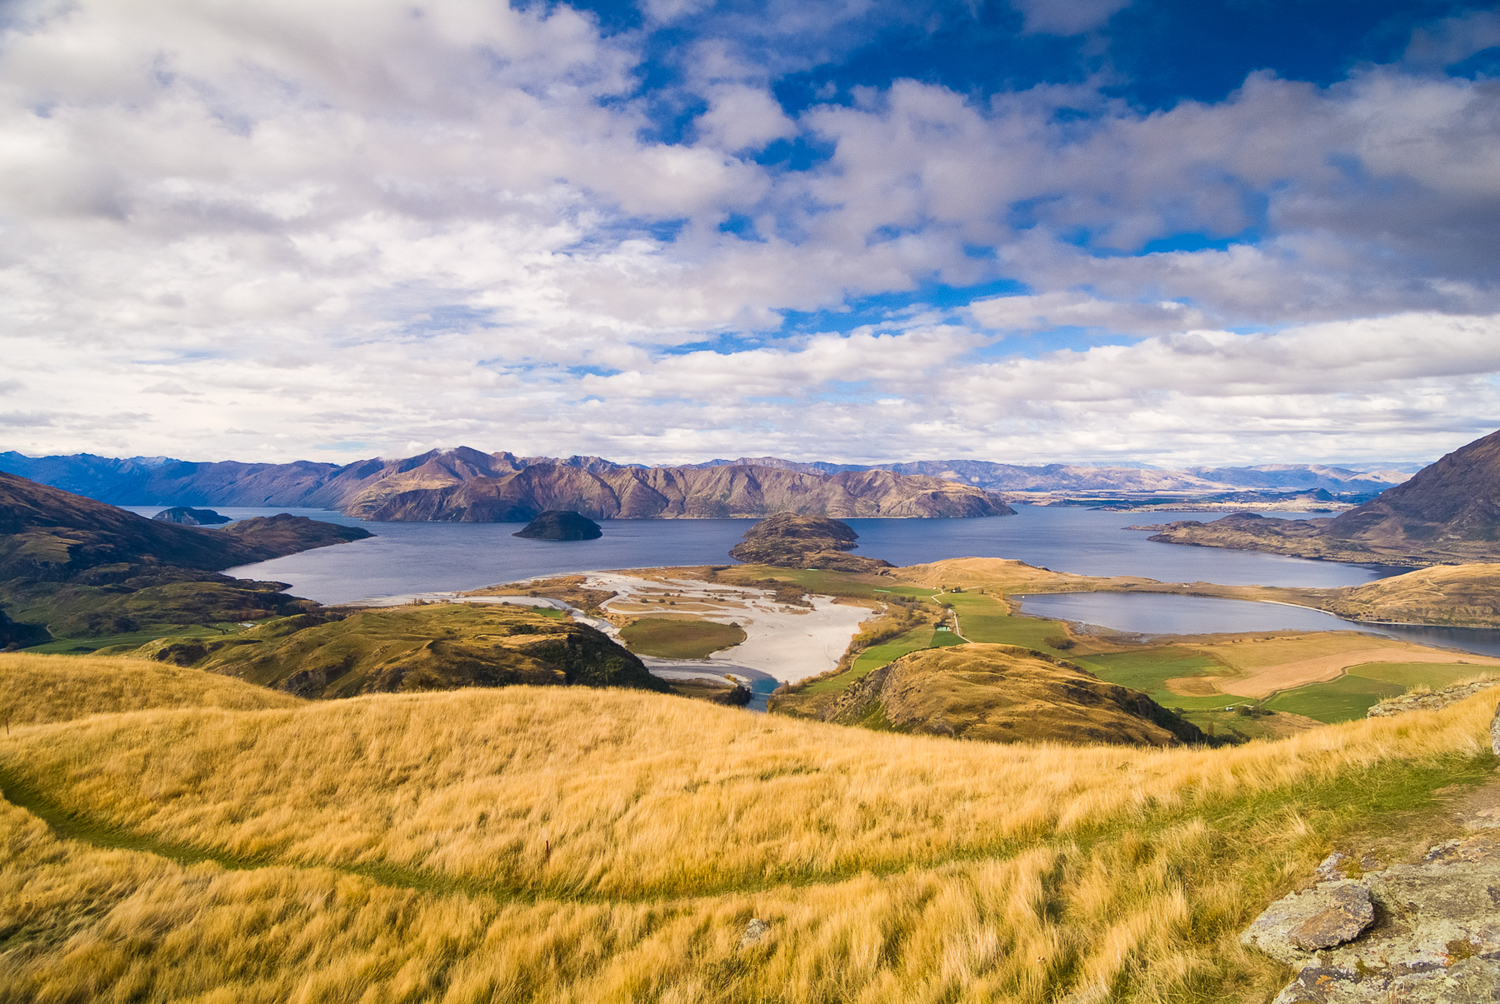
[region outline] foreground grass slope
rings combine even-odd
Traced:
[[[0,653],[0,716],[13,727],[71,720],[91,715],[162,708],[213,708],[229,710],[252,710],[296,707],[305,703],[295,697],[224,676],[137,659],[97,657],[58,657],[25,653]]]
[[[262,710],[156,709],[16,728],[0,749],[0,788],[33,811],[0,804],[0,1000],[387,1001],[1051,1001],[1073,992],[1077,1001],[1261,999],[1283,976],[1278,967],[1237,947],[1237,930],[1337,844],[1350,850],[1413,828],[1429,839],[1443,832],[1432,791],[1494,775],[1486,738],[1494,691],[1440,711],[1331,727],[1294,740],[1229,749],[1159,751],[963,743],[758,716],[640,691],[519,688],[369,697]],[[739,944],[752,915],[772,925],[760,944]]]

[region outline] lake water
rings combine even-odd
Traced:
[[[755,520],[623,520],[602,522],[604,536],[594,541],[558,542],[527,540],[511,536],[522,524],[477,523],[365,523],[330,511],[227,507],[217,510],[233,518],[288,512],[341,524],[362,526],[378,535],[372,539],[318,549],[232,570],[234,575],[288,582],[295,594],[328,603],[449,590],[463,590],[540,575],[653,566],[731,563],[728,553]],[[1139,575],[1164,581],[1321,587],[1362,584],[1393,570],[1246,552],[1153,543],[1145,532],[1123,530],[1128,524],[1190,518],[1214,519],[1216,514],[1136,513],[1020,505],[1016,516],[969,519],[848,519],[861,538],[858,552],[904,565],[965,556],[1012,558],[1059,571],[1091,575]],[[132,510],[149,516],[160,508],[134,506]]]
[[[1295,606],[1215,598],[1153,594],[1075,593],[1027,596],[1022,598],[1022,611],[1028,614],[1143,635],[1230,633],[1285,630],[1359,630],[1420,644],[1500,657],[1500,631],[1455,628],[1387,626],[1348,621],[1322,611]]]

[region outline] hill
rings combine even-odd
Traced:
[[[215,640],[162,640],[145,649],[154,659],[231,676],[307,698],[348,697],[367,693],[410,692],[524,684],[616,686],[667,692],[670,686],[651,675],[638,658],[593,628],[560,619],[555,612],[510,605],[426,604],[404,608],[365,610],[347,614],[320,612],[272,620],[231,637]]]
[[[1371,582],[1361,586],[1329,591],[1331,595],[1320,604],[1339,616],[1361,621],[1489,628],[1500,627],[1500,564],[1478,564],[1434,566]]]
[[[1072,664],[1015,646],[973,643],[922,650],[902,657],[856,681],[826,709],[825,720],[904,732],[992,742],[1052,742],[1079,745],[1109,744],[1166,747],[1209,741],[1199,729],[1156,704],[1145,694],[1103,681]]]
[[[304,703],[296,697],[229,677],[136,658],[39,655],[24,653],[0,653],[0,715],[14,727],[75,720],[89,716],[159,709],[184,708],[212,708],[235,711],[296,708]]]
[[[748,564],[760,564],[776,567],[864,572],[893,566],[884,560],[847,554],[857,547],[858,534],[844,522],[824,517],[781,514],[760,521],[747,530],[742,541],[730,550],[730,556]]]
[[[1297,521],[1238,514],[1206,524],[1187,520],[1152,528],[1159,531],[1152,541],[1255,550],[1332,560],[1392,564],[1427,564],[1500,560],[1500,431],[1458,449],[1370,501],[1331,519]]]
[[[1267,1000],[1285,981],[1284,967],[1239,945],[1239,931],[1329,853],[1413,855],[1455,830],[1432,793],[1466,791],[1494,774],[1487,736],[1494,692],[1442,710],[1333,726],[1296,739],[1225,749],[1142,749],[955,742],[759,716],[668,696],[619,690],[517,687],[498,690],[375,696],[266,709],[160,708],[15,727],[0,748],[0,843],[7,851],[0,877],[0,1000],[93,1000],[718,1001],[942,1001]]]
[[[273,613],[293,613],[301,603],[283,594],[280,583],[258,583],[215,574],[217,570],[372,536],[362,528],[337,526],[285,514],[238,521],[222,528],[189,527],[145,518],[87,498],[0,472],[0,602],[16,622],[45,626],[55,637],[82,638],[127,634],[168,625],[201,625],[261,618]]]

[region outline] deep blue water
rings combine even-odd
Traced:
[[[221,508],[223,514],[237,518],[286,511],[338,523],[363,526],[378,535],[373,539],[323,548],[233,570],[236,575],[288,582],[295,594],[330,603],[425,592],[467,589],[544,574],[668,565],[731,563],[727,553],[754,520],[605,520],[603,537],[595,541],[557,542],[526,540],[511,536],[522,524],[366,523],[323,510]],[[1153,543],[1144,532],[1123,530],[1126,525],[1188,518],[1213,519],[1217,514],[1107,512],[1073,507],[1018,506],[1017,516],[956,520],[856,519],[848,521],[860,535],[859,552],[903,565],[966,556],[1013,558],[1060,571],[1092,575],[1139,575],[1165,581],[1324,587],[1361,584],[1392,571],[1254,553]],[[133,510],[150,516],[159,509],[138,507]]]

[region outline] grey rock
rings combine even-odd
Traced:
[[[757,918],[753,918],[748,923],[740,944],[741,949],[760,942],[767,936],[771,926],[764,920]]]
[[[1500,680],[1490,674],[1485,674],[1484,678],[1464,684],[1457,684],[1437,690],[1406,694],[1382,700],[1368,710],[1367,717],[1388,717],[1421,710],[1438,710],[1465,699],[1476,693],[1500,685]]]
[[[1496,756],[1500,756],[1500,705],[1497,705],[1496,714],[1492,719],[1490,731],[1491,738],[1492,750]]]
[[[1345,879],[1321,882],[1313,888],[1289,895],[1268,908],[1241,937],[1242,943],[1256,947],[1282,962],[1295,965],[1307,961],[1310,952],[1345,943],[1356,937],[1373,922],[1375,914],[1368,889],[1361,883]]]
[[[1500,842],[1490,830],[1434,847],[1422,863],[1366,872],[1359,880],[1326,881],[1276,902],[1242,934],[1242,940],[1299,969],[1298,975],[1275,1000],[1275,1004],[1382,1004],[1395,1000],[1407,1004],[1500,1004]],[[1340,904],[1357,899],[1362,888],[1377,920],[1351,940],[1311,950],[1299,946],[1292,934],[1300,929],[1307,945],[1319,940],[1316,919],[1322,911],[1340,912]]]
[[[1336,887],[1327,893],[1325,907],[1302,921],[1288,931],[1288,939],[1297,947],[1308,952],[1343,944],[1354,939],[1374,921],[1375,916],[1368,890],[1357,884]]]

